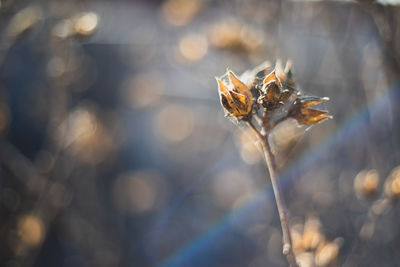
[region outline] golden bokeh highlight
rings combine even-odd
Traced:
[[[297,223],[291,227],[291,232],[294,252],[298,261],[302,267],[333,266],[337,266],[337,260],[340,248],[343,242],[343,238],[337,238],[332,241],[328,241],[325,236],[321,231],[321,222],[319,218],[314,216],[309,216],[304,223],[305,224]]]
[[[204,0],[168,0],[163,3],[161,10],[162,16],[165,21],[169,24],[173,26],[182,26],[187,24],[193,20],[193,19],[198,13],[202,8],[204,4]]]
[[[295,225],[293,226],[292,226],[290,230],[291,230],[292,243],[294,252],[297,254],[300,252],[304,251],[303,245],[302,242],[302,231],[303,225]]]
[[[156,133],[160,134],[164,139],[170,142],[178,142],[182,141],[191,135],[193,131],[194,123],[194,116],[191,110],[183,106],[179,105],[167,105],[158,113],[155,122],[155,127]]]
[[[200,60],[206,55],[208,48],[208,44],[207,40],[205,36],[200,34],[189,34],[180,39],[178,46],[179,54],[180,57],[177,59],[183,59],[181,60],[188,63],[192,63]]]
[[[394,200],[398,200],[400,197],[400,166],[398,166],[393,169],[387,178],[385,182],[384,188],[385,194],[386,195],[392,199]]]
[[[7,35],[12,38],[16,38],[29,31],[39,23],[42,18],[42,13],[43,13],[42,9],[37,6],[32,5],[25,8],[16,13],[9,23],[7,30]]]
[[[252,197],[255,192],[255,185],[253,181],[247,174],[237,170],[229,170],[221,173],[215,178],[212,184],[212,188],[213,200],[215,204],[222,208],[227,209],[232,209],[240,206],[245,201]]]
[[[83,162],[90,164],[96,164],[108,157],[114,151],[116,143],[110,134],[108,129],[99,121],[94,111],[88,106],[81,106],[72,111],[59,128],[58,135],[58,141],[60,145],[66,148],[69,148],[74,155]]]
[[[291,231],[293,242],[293,248],[296,254],[299,254],[306,251],[312,251],[316,249],[320,243],[324,241],[324,235],[320,231],[320,222],[318,218],[314,217],[308,217],[304,224],[297,224],[291,227]]]
[[[77,35],[86,36],[93,34],[97,27],[98,26],[99,18],[97,14],[93,12],[85,12],[85,13],[78,14],[74,20],[73,28],[75,32]]]
[[[398,197],[400,194],[400,180],[397,176],[397,180],[396,178],[391,184],[391,191],[392,195]]]
[[[152,106],[159,102],[162,96],[164,89],[164,81],[160,77],[159,73],[147,73],[145,74],[139,74],[134,76],[130,78],[123,84],[121,94],[123,101],[127,101],[132,107],[141,108]]]
[[[148,212],[160,207],[164,203],[166,196],[166,184],[161,174],[153,170],[142,170],[131,173],[127,173],[117,177],[113,184],[112,193],[112,197],[114,205],[120,212],[127,213],[141,213]]]
[[[325,239],[320,231],[320,223],[319,219],[312,217],[307,219],[304,225],[304,231],[302,237],[302,245],[304,250],[311,250],[316,249],[319,244]]]
[[[378,188],[380,179],[379,176],[378,172],[376,170],[372,169],[367,171],[365,170],[358,173],[354,180],[354,187],[355,191],[358,196],[371,196],[376,193]]]
[[[73,27],[74,27],[73,22],[71,19],[64,19],[55,24],[55,25],[52,29],[52,35],[58,38],[62,39],[70,37],[73,33],[74,32]]]
[[[63,138],[59,141],[64,141],[64,146],[68,146],[74,142],[81,143],[85,143],[86,140],[91,138],[95,133],[97,129],[98,125],[97,119],[92,110],[86,107],[78,107],[70,113],[66,121],[61,125],[60,129],[61,131],[59,136]]]
[[[296,254],[296,259],[298,263],[301,267],[315,267],[314,260],[315,256],[314,253],[310,252],[303,252],[297,255]]]
[[[336,261],[339,254],[339,245],[334,242],[326,242],[322,244],[321,244],[316,251],[315,260],[316,265],[321,267],[326,266],[337,266]]]
[[[44,237],[44,228],[43,223],[39,217],[31,215],[26,215],[21,217],[20,217],[18,221],[17,230],[19,238],[27,245],[30,246],[35,246],[39,245],[42,241]]]
[[[231,18],[220,22],[210,27],[208,31],[208,36],[210,45],[218,49],[223,49],[236,50],[248,52],[254,52],[258,50],[261,46],[264,40],[263,33],[257,29],[245,25],[235,19]]]

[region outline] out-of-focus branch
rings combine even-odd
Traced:
[[[11,144],[5,141],[0,141],[0,161],[20,182],[26,186],[34,181],[37,184],[39,184],[45,180],[45,178],[41,176],[31,162],[23,155]],[[37,193],[41,194],[40,192],[36,192]]]
[[[384,54],[384,59],[386,71],[388,77],[391,82],[395,80],[397,75],[400,71],[400,57],[396,54],[395,40],[394,36],[396,31],[395,32],[396,23],[397,23],[394,13],[393,15],[394,9],[390,6],[381,4],[374,0],[356,0],[361,5],[363,9],[371,15],[376,26],[382,41]]]

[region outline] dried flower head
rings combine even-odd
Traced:
[[[316,124],[326,119],[332,118],[327,111],[316,109],[311,107],[329,100],[327,97],[302,96],[299,90],[295,89],[295,82],[293,78],[290,61],[288,61],[283,71],[280,61],[278,61],[274,69],[271,70],[269,64],[265,63],[251,71],[245,72],[240,80],[233,72],[228,71],[221,79],[217,78],[221,103],[228,115],[232,115],[238,119],[250,119],[252,114],[258,115],[260,109],[264,108],[264,114],[262,120],[269,124],[262,126],[271,130],[277,123],[289,118],[293,118],[301,125],[311,125]],[[229,84],[227,85],[221,80],[228,75]],[[253,94],[257,100],[253,102]],[[279,117],[275,118],[278,113]]]
[[[229,80],[229,85],[224,84],[222,80],[216,77],[218,84],[218,88],[220,96],[220,100],[222,105],[225,109],[229,115],[234,116],[238,119],[242,119],[249,118],[251,114],[253,103],[252,95],[249,89],[232,71],[228,71],[227,73]]]
[[[276,73],[275,69],[264,79],[262,88],[261,89],[261,93],[258,102],[268,109],[271,109],[277,107],[280,103],[281,105],[281,92],[282,84],[279,79],[276,75]]]
[[[327,97],[323,97],[323,98],[311,96],[306,96],[304,97],[299,97],[294,100],[292,106],[288,112],[288,116],[293,118],[297,120],[299,124],[304,125],[312,125],[318,123],[323,120],[332,118],[327,111],[309,108],[312,106],[328,101],[330,99]]]

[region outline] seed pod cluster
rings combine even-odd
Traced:
[[[296,88],[291,69],[291,65],[289,61],[283,71],[279,61],[273,69],[268,68],[266,62],[251,71],[245,72],[242,76],[242,80],[235,75],[232,71],[228,71],[225,75],[217,79],[221,103],[225,109],[228,116],[232,116],[239,120],[251,120],[253,115],[259,116],[258,110],[264,109],[263,122],[270,122],[269,118],[276,114],[282,116],[274,121],[282,121],[288,118],[293,118],[301,125],[312,125],[320,122],[326,119],[332,118],[327,111],[311,108],[313,106],[330,100],[326,97],[304,96]],[[223,80],[227,81],[226,85]]]

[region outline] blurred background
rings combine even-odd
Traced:
[[[396,0],[324,1],[200,0],[132,1],[48,0],[36,1],[0,0],[0,265],[8,267],[37,266],[288,266],[282,254],[281,230],[276,206],[265,165],[252,136],[244,127],[226,119],[220,104],[214,77],[222,75],[228,67],[238,74],[266,61],[291,60],[297,84],[305,94],[331,97],[325,107],[335,118],[306,130],[289,121],[275,130],[271,138],[280,168],[280,184],[290,211],[294,247],[301,266],[400,266],[400,208],[397,200],[400,196],[400,109],[399,105],[400,45],[400,9]]]

